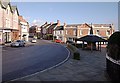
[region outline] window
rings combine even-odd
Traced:
[[[73,34],[76,35],[76,30],[75,31],[74,29]]]
[[[60,33],[61,34],[62,34],[61,30]]]
[[[41,30],[39,27],[38,30]]]
[[[98,30],[96,30],[96,34],[99,35],[100,33],[100,31]]]
[[[110,32],[111,31],[107,30],[107,35],[110,35]]]
[[[84,34],[83,33],[82,29],[81,31],[80,29],[80,35]]]

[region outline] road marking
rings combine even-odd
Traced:
[[[68,52],[68,55],[66,59],[56,65],[53,66],[49,68],[43,70],[30,75],[28,75],[23,77],[17,78],[9,81],[7,82],[15,81],[25,78],[35,75],[39,73],[41,73],[52,69],[64,63],[69,59],[70,55],[70,51],[64,46],[60,44],[58,44],[64,47],[64,49],[65,47]],[[7,83],[6,81],[5,83]]]

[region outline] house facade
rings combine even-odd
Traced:
[[[44,39],[48,38],[47,37],[47,28],[52,24],[48,24],[47,22],[41,26],[41,32],[42,36],[40,36]]]
[[[93,29],[93,32],[94,34],[102,37],[106,39],[108,39],[114,32],[115,31],[114,26],[113,24],[94,24],[92,25]]]
[[[19,39],[23,40],[28,41],[29,33],[29,23],[21,16],[19,16]]]
[[[114,29],[114,25],[112,24],[89,24],[85,23],[83,24],[66,24],[68,25],[65,24],[62,26],[57,27],[54,32],[54,34],[57,38],[63,40],[61,41],[66,42],[68,40],[73,41],[77,38],[80,38],[86,35],[89,35],[90,33],[90,29],[92,26],[93,30],[93,34],[101,37],[105,39],[108,39],[109,38],[112,33],[113,35]],[[60,27],[64,27],[63,28],[61,31]],[[61,37],[62,35],[62,39]],[[58,28],[60,29],[57,29]]]
[[[34,37],[40,38],[41,36],[41,27],[40,27],[36,25],[32,26],[29,28],[29,36]]]
[[[41,29],[42,33],[42,36],[44,39],[53,40],[54,32],[55,28],[58,26],[60,26],[60,21],[58,19],[56,23],[54,23],[52,22],[48,24],[47,22],[41,26],[42,31]]]
[[[3,21],[3,10],[2,5],[0,0],[0,43],[1,45],[3,40],[2,39],[2,33]]]
[[[65,41],[64,42],[68,41],[66,40],[74,41],[78,36],[78,27],[82,24],[78,25],[80,24],[69,24],[71,25],[66,25],[64,31],[65,37]]]
[[[0,44],[8,43],[14,40],[18,39],[18,32],[19,34],[18,25],[18,18],[19,14],[17,8],[18,7],[12,6],[11,6],[10,2],[6,2],[0,1]]]
[[[12,41],[19,39],[19,26],[18,28],[19,23],[18,19],[19,15],[18,10],[16,6],[12,6],[12,12],[13,10],[12,17],[12,22],[11,20],[12,24],[12,28],[11,32],[13,33],[11,33],[12,37]]]
[[[61,40],[63,43],[65,41],[64,28],[64,26],[62,24],[61,26],[57,26],[54,31],[54,37],[57,39]]]

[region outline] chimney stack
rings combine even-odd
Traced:
[[[64,26],[66,26],[66,23],[64,23]]]
[[[60,22],[61,21],[57,20],[58,26],[60,26]]]

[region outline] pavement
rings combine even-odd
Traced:
[[[98,51],[93,51],[93,52],[80,49],[79,48],[80,56],[80,60],[75,60],[71,58],[73,58],[73,54],[71,52],[70,58],[63,64],[50,70],[43,72],[41,72],[31,76],[17,80],[18,81],[109,81],[111,80],[107,77],[106,72],[106,60],[105,56],[106,54],[106,50],[104,46],[101,51],[102,52]]]

